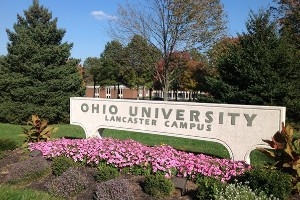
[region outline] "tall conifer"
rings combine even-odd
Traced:
[[[17,21],[13,27],[14,31],[7,30],[9,42],[7,45],[8,52],[5,65],[7,70],[6,79],[1,81],[3,86],[5,86],[1,92],[1,96],[6,96],[0,99],[1,108],[0,120],[4,122],[20,123],[27,120],[32,114],[36,114],[43,118],[45,118],[54,123],[61,122],[68,122],[69,118],[69,98],[72,96],[79,96],[83,94],[83,84],[81,76],[77,68],[80,60],[70,58],[70,53],[73,43],[61,42],[66,32],[66,30],[57,28],[57,18],[52,19],[52,13],[46,8],[40,5],[38,0],[33,0],[33,4],[28,9],[24,11],[24,16],[17,14]]]
[[[207,78],[207,82],[210,87],[208,91],[216,101],[227,103],[242,104],[270,105],[273,106],[283,106],[287,107],[287,120],[300,124],[300,115],[299,111],[300,105],[300,95],[299,79],[300,65],[298,53],[296,46],[290,43],[286,36],[280,34],[276,25],[276,21],[271,20],[269,11],[260,10],[258,14],[251,13],[249,20],[246,24],[247,32],[245,32],[238,37],[237,43],[228,44],[228,51],[220,56],[217,63],[219,73],[217,78]]]

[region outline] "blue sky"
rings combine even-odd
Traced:
[[[123,0],[39,0],[40,4],[49,9],[52,13],[52,18],[58,18],[58,28],[62,28],[67,31],[63,40],[74,44],[73,48],[71,52],[71,57],[81,59],[82,63],[87,57],[99,57],[103,50],[106,43],[112,40],[108,37],[104,28],[110,18],[113,17],[117,10],[118,3],[126,2]],[[228,20],[229,34],[233,36],[245,30],[245,22],[247,21],[250,10],[256,11],[260,8],[265,8],[273,2],[272,0],[220,0],[224,5],[225,11],[228,16]],[[31,4],[32,6],[32,0],[0,0],[0,55],[7,55],[7,48],[8,38],[5,30],[8,29],[13,30],[13,24],[17,22],[17,14],[23,15],[23,11],[28,9]]]

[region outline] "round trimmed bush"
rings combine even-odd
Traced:
[[[197,181],[195,181],[198,187],[196,193],[196,197],[200,200],[212,199],[213,200],[215,199],[215,193],[216,195],[217,191],[221,191],[226,185],[219,180],[214,178],[200,175],[197,175],[196,180]]]
[[[242,185],[241,183],[236,183],[238,184],[228,184],[223,190],[215,192],[214,199],[219,200],[219,199],[226,200],[238,199],[243,200],[277,200],[279,199],[273,196],[274,195],[268,196],[262,192],[257,192],[257,193],[250,188],[250,187],[246,185]]]
[[[59,157],[54,157],[52,161],[52,165],[51,166],[52,172],[54,175],[59,176],[68,169],[73,166],[75,166],[75,162],[72,159],[65,156],[57,156]]]
[[[36,180],[49,174],[51,174],[51,165],[47,160],[42,157],[32,157],[20,162],[15,163],[6,178],[6,181],[11,184],[16,184],[18,185],[25,184],[34,180]]]
[[[99,166],[97,171],[94,177],[97,182],[107,181],[115,178],[119,176],[119,173],[118,168],[115,167],[110,165],[103,165]]]
[[[14,150],[14,149],[18,148],[18,142],[12,139],[8,138],[0,138],[0,151],[10,150]]]
[[[174,183],[169,179],[165,178],[163,175],[157,174],[159,175],[150,175],[146,176],[144,181],[143,188],[144,192],[152,196],[157,198],[161,198],[170,197],[174,191],[175,189]]]
[[[61,197],[70,199],[69,198],[79,194],[81,192],[87,188],[88,184],[88,179],[86,174],[82,172],[79,167],[74,167],[76,168],[71,167],[73,168],[70,168],[59,176],[49,182],[45,184],[45,187],[50,194],[56,196],[57,196]]]
[[[113,179],[97,184],[97,185],[94,192],[93,199],[96,200],[119,200],[117,199],[124,200],[134,200],[134,195],[132,191],[130,189],[130,183],[125,179]]]
[[[258,167],[260,168],[255,168],[251,170],[246,171],[244,174],[236,178],[237,181],[247,185],[253,190],[258,192],[262,191],[263,192],[268,196],[272,195],[277,198],[282,199],[286,199],[291,195],[292,189],[292,176],[288,174],[282,172],[278,170],[274,170]]]

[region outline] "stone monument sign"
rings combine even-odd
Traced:
[[[94,137],[101,137],[104,129],[114,129],[155,134],[210,141],[220,143],[226,147],[232,159],[237,160],[244,160],[249,163],[250,161],[249,156],[251,151],[259,146],[266,147],[262,139],[270,139],[277,131],[281,130],[281,122],[285,122],[285,107],[247,105],[225,104],[197,103],[186,102],[133,100],[72,97],[70,100],[70,123],[81,126],[84,130],[87,138]]]

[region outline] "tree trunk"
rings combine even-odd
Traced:
[[[93,98],[95,98],[96,86],[96,79],[94,77],[93,84]]]
[[[120,89],[119,85],[120,85],[118,81],[117,90],[117,99],[120,99]]]
[[[142,90],[142,99],[145,100],[145,87],[143,85]]]
[[[164,97],[164,101],[168,101],[168,97],[169,83],[170,85],[169,80],[169,74],[168,70],[165,70],[164,84],[163,93]],[[166,69],[166,66],[165,67]]]
[[[149,99],[152,100],[152,94],[153,88],[150,88],[149,91],[150,92],[149,95]]]

